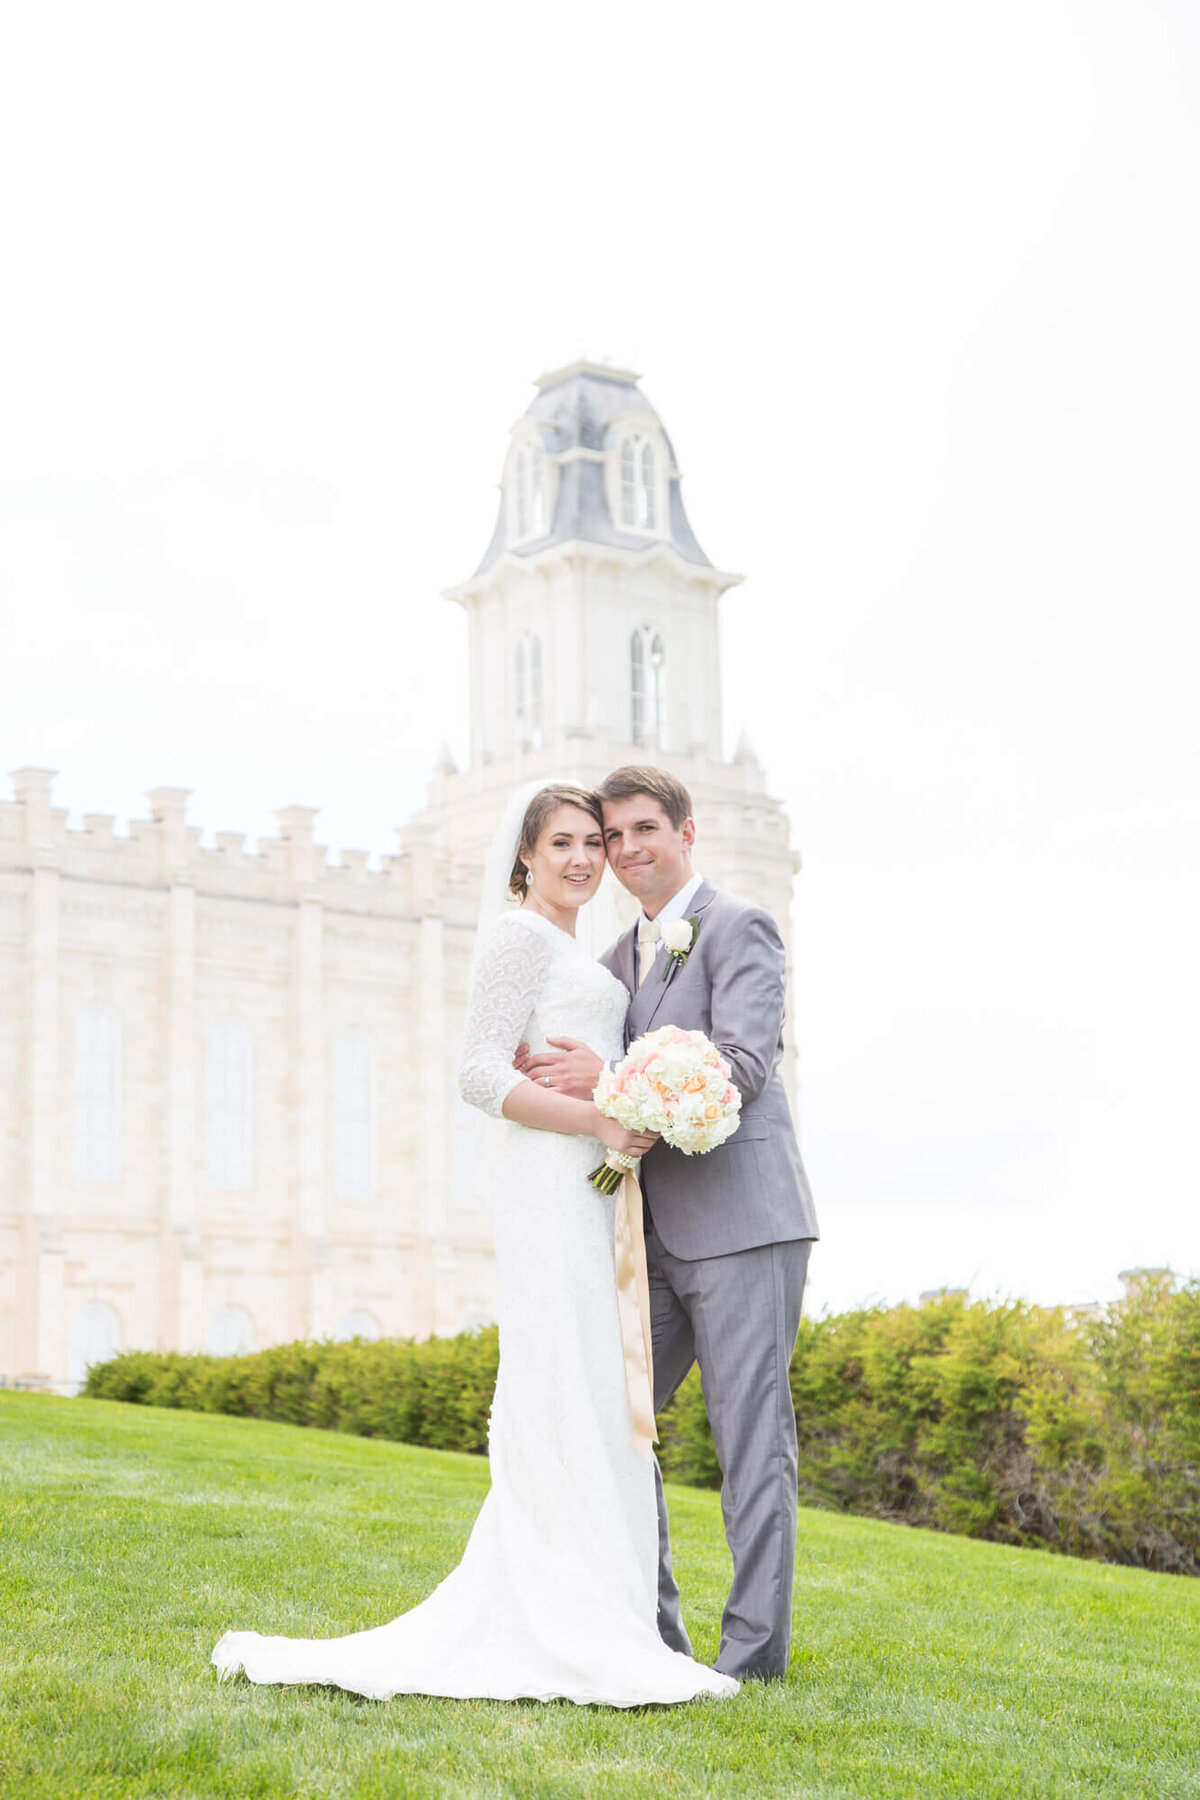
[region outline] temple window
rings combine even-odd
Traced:
[[[514,650],[514,676],[515,720],[518,739],[524,746],[540,747],[544,730],[544,689],[542,640],[538,634],[522,633],[517,639]]]
[[[661,489],[659,454],[650,436],[640,432],[629,432],[621,439],[618,457],[617,507],[618,523],[623,529],[656,536],[661,529],[665,501]]]
[[[73,1126],[74,1167],[77,1178],[87,1181],[114,1182],[121,1178],[121,1026],[117,1015],[106,1007],[85,1007],[76,1015],[74,1037]]]
[[[376,1183],[376,1129],[375,1044],[371,1032],[360,1028],[349,1028],[339,1033],[334,1046],[334,1190],[337,1198],[374,1199]]]
[[[208,1173],[213,1186],[230,1189],[244,1189],[252,1186],[252,1047],[250,1030],[240,1019],[225,1019],[215,1022],[208,1033],[207,1080]]]
[[[515,544],[545,537],[548,529],[547,480],[546,459],[540,438],[531,438],[517,449],[511,465],[510,488],[510,537]]]
[[[649,625],[633,630],[630,647],[631,741],[635,746],[659,750],[665,749],[665,649],[661,635]]]

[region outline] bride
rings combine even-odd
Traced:
[[[498,828],[485,880],[464,1036],[459,1086],[466,1101],[504,1123],[489,1129],[487,1180],[494,1201],[501,1360],[489,1429],[490,1487],[460,1564],[425,1601],[388,1624],[332,1640],[302,1640],[229,1631],[211,1656],[222,1676],[242,1670],[254,1683],[328,1683],[380,1700],[401,1693],[500,1699],[553,1699],[625,1707],[734,1694],[739,1684],[663,1644],[657,1630],[657,1524],[653,1463],[635,1442],[614,1274],[614,1201],[585,1180],[605,1148],[637,1156],[654,1140],[627,1132],[587,1103],[536,1085],[512,1069],[517,1042],[544,1048],[549,1037],[581,1038],[605,1057],[621,1057],[628,994],[575,937],[580,910],[599,888],[605,865],[602,816],[596,797],[578,788],[557,784],[515,796]]]

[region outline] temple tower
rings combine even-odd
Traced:
[[[631,371],[580,360],[539,378],[532,403],[510,431],[494,534],[474,574],[445,597],[465,609],[469,622],[470,752],[464,772],[444,758],[430,790],[430,804],[404,835],[406,844],[420,838],[454,866],[465,893],[477,885],[499,811],[510,788],[528,779],[560,777],[591,785],[620,763],[648,761],[673,771],[692,791],[698,824],[697,867],[714,882],[769,907],[789,939],[792,886],[798,865],[780,803],[766,793],[763,772],[745,739],[731,758],[725,754],[719,652],[719,603],[742,577],[715,568],[696,539],[683,505],[680,471],[670,437]]]

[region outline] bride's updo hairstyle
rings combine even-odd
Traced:
[[[526,891],[527,863],[522,859],[532,852],[549,819],[561,806],[570,805],[588,814],[595,820],[598,829],[603,835],[603,817],[599,800],[594,793],[572,785],[552,785],[541,789],[531,799],[523,818],[518,850],[509,879],[509,892],[515,899],[523,899]]]

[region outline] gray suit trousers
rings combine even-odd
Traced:
[[[646,1218],[656,1410],[663,1408],[696,1360],[723,1478],[722,1511],[735,1574],[723,1615],[718,1670],[741,1679],[770,1679],[786,1673],[790,1642],[797,1507],[797,1439],[787,1371],[798,1331],[811,1239],[771,1243],[717,1257],[687,1260],[671,1256]],[[691,1654],[673,1571],[662,1481],[656,1464],[660,1551],[658,1617],[660,1636],[672,1647]]]

